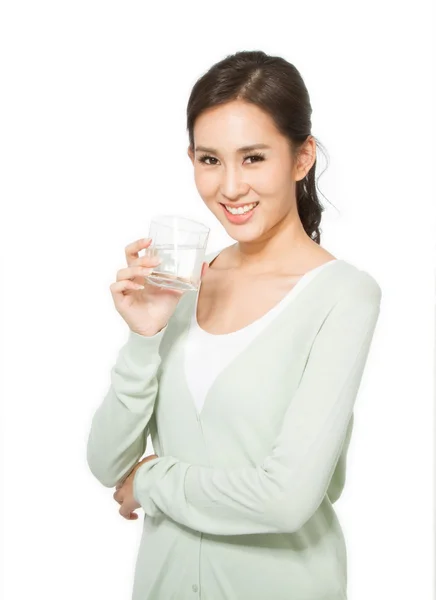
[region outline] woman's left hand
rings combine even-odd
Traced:
[[[138,517],[137,513],[133,512],[136,509],[141,507],[141,505],[137,503],[133,495],[133,480],[136,472],[139,467],[146,462],[153,459],[158,458],[157,455],[153,454],[141,460],[134,468],[125,480],[121,483],[117,484],[116,491],[113,495],[113,497],[121,506],[119,514],[128,520],[136,520]]]

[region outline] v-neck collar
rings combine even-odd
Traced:
[[[203,402],[202,410],[198,413],[186,376],[185,365],[185,352],[187,337],[190,331],[192,314],[196,300],[196,293],[188,292],[182,297],[179,316],[177,320],[180,330],[177,334],[177,346],[175,350],[177,354],[174,358],[180,371],[177,375],[180,382],[185,389],[184,397],[189,398],[190,409],[200,424],[207,414],[208,406],[213,402],[213,397],[219,393],[219,389],[225,379],[230,376],[237,377],[237,373],[241,368],[241,364],[246,360],[250,353],[255,351],[257,346],[283,328],[283,322],[293,317],[293,311],[297,316],[297,309],[300,302],[305,302],[306,306],[311,303],[316,303],[319,297],[317,289],[328,277],[332,277],[337,271],[352,266],[344,260],[338,259],[328,268],[322,269],[311,279],[307,283],[297,296],[276,315],[271,322],[246,344],[242,351],[238,353],[236,357],[220,371],[207,392]],[[210,261],[219,254],[220,250],[214,253]]]
[[[192,322],[195,327],[203,337],[208,337],[218,341],[228,339],[232,337],[236,338],[241,335],[252,326],[269,317],[280,311],[281,307],[286,305],[293,301],[300,291],[302,286],[308,282],[309,277],[317,276],[318,272],[322,270],[332,263],[337,263],[341,259],[333,259],[311,269],[302,275],[290,290],[270,309],[263,315],[256,319],[251,323],[235,331],[222,334],[213,334],[202,329],[197,320],[198,304],[200,289],[197,290],[194,301],[194,305],[192,313]],[[217,257],[220,251],[213,254],[215,255],[209,260],[209,264]]]

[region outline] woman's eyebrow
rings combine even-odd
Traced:
[[[236,152],[241,153],[249,152],[253,150],[260,149],[270,149],[270,146],[266,145],[267,144],[257,143],[259,144],[255,144],[239,148]],[[202,146],[197,146],[195,149],[196,152],[201,151],[208,152],[216,154],[218,154],[218,150],[215,149]]]

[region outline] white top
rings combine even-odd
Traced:
[[[261,317],[242,329],[226,334],[212,334],[203,330],[199,325],[197,319],[197,309],[198,299],[201,283],[196,293],[196,297],[185,348],[184,363],[185,375],[199,415],[201,411],[205,398],[215,379],[234,359],[300,292],[321,270],[336,262],[336,258],[305,273],[278,304]]]

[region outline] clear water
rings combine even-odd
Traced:
[[[179,246],[175,247],[173,243],[169,245],[153,246],[147,248],[145,254],[154,256],[158,255],[162,260],[160,264],[154,268],[153,273],[147,277],[147,281],[157,286],[175,289],[184,291],[198,289],[200,278],[202,265],[205,255],[205,248],[200,248],[189,246]]]

